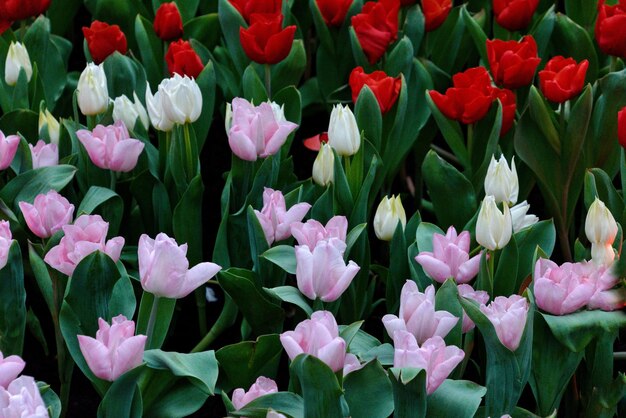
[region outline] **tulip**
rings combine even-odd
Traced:
[[[415,282],[408,279],[401,291],[401,298],[400,303],[399,316],[388,314],[382,317],[382,321],[390,337],[394,338],[394,332],[399,330],[407,331],[413,335],[420,344],[434,336],[445,337],[456,324],[459,318],[446,311],[435,311],[435,290],[433,285],[428,286],[423,294],[419,291]]]
[[[626,2],[620,0],[618,4],[611,5],[607,5],[605,0],[601,0],[598,4],[598,15],[595,26],[595,38],[601,51],[605,54],[619,57],[626,58]]]
[[[529,305],[527,301],[524,297],[517,295],[513,295],[509,297],[498,296],[488,306],[482,305],[480,307],[481,312],[486,315],[494,327],[499,340],[505,347],[514,352],[519,346],[525,328]]]
[[[618,113],[617,127],[618,139],[619,144],[626,150],[626,105]]]
[[[500,137],[504,136],[512,127],[514,123],[516,108],[516,96],[514,92],[508,89],[504,89],[492,88],[492,96],[494,100],[498,99],[502,106],[502,122],[500,134]]]
[[[39,387],[33,377],[24,375],[10,382],[6,389],[0,388],[0,416],[4,418],[48,418],[48,411],[40,393]]]
[[[596,198],[589,209],[586,219],[585,228],[586,235],[592,245],[591,252],[593,261],[598,265],[604,265],[608,266],[612,264],[614,259],[615,255],[612,245],[618,232],[616,221],[610,211],[600,199]]]
[[[254,210],[258,220],[261,225],[269,246],[275,241],[280,241],[288,238],[291,234],[291,225],[295,222],[300,222],[309,210],[311,205],[307,203],[298,203],[287,210],[285,200],[282,192],[265,187],[263,195],[263,207],[261,211]]]
[[[352,101],[356,104],[359,95],[362,88],[367,85],[373,93],[377,100],[381,113],[384,114],[391,110],[398,98],[402,83],[400,76],[395,78],[388,76],[384,71],[375,71],[370,74],[365,73],[362,67],[358,67],[353,69],[350,75],[349,80],[352,96]]]
[[[66,225],[62,227],[65,234],[58,245],[49,250],[44,259],[46,263],[55,269],[68,276],[72,275],[74,270],[83,258],[96,251],[100,251],[108,255],[114,262],[118,262],[125,239],[122,237],[115,237],[106,242],[109,224],[102,219],[100,215],[80,215],[72,225]]]
[[[335,216],[327,222],[325,226],[316,220],[310,219],[306,223],[298,222],[291,223],[291,232],[293,236],[301,246],[307,246],[312,252],[319,241],[336,238],[345,243],[348,225],[346,216]]]
[[[476,224],[476,241],[482,246],[492,251],[503,248],[510,240],[512,233],[512,219],[508,205],[504,205],[504,209],[502,213],[497,205],[493,196],[489,195],[484,198],[482,203]]]
[[[242,16],[246,22],[250,22],[251,18],[253,14],[263,14],[274,15],[282,13],[282,0],[229,0],[231,4]]]
[[[327,26],[341,27],[348,12],[354,0],[315,0],[315,2]]]
[[[493,0],[493,10],[497,23],[504,28],[510,31],[515,31],[523,29],[528,26],[539,3],[539,0]]]
[[[311,319],[305,320],[299,323],[296,327],[294,331],[288,331],[280,334],[280,340],[291,361],[300,354],[308,354],[316,357],[326,364],[335,372],[343,369],[345,363],[346,351],[346,342],[339,336],[338,327],[335,319],[331,313],[327,311],[316,311],[311,315]]]
[[[485,194],[493,196],[496,203],[504,203],[508,205],[516,204],[518,198],[519,188],[518,178],[515,166],[514,157],[512,159],[510,168],[503,154],[497,162],[492,154],[484,182]]]
[[[328,131],[328,144],[341,156],[350,156],[356,154],[360,148],[361,140],[360,132],[354,115],[348,106],[335,105],[331,113]]]
[[[165,297],[175,299],[183,298],[217,274],[221,267],[215,263],[203,262],[189,269],[189,262],[186,255],[187,251],[187,244],[178,245],[176,241],[165,234],[160,232],[154,240],[144,233],[140,238],[138,249],[138,258],[140,278],[143,289],[159,297]]]
[[[13,86],[17,83],[19,76],[20,70],[24,70],[28,83],[31,79],[33,70],[27,49],[25,47],[21,42],[11,42],[7,55],[5,66],[5,80],[8,85]]]
[[[401,202],[400,196],[396,196],[392,195],[391,199],[386,196],[382,199],[377,208],[373,223],[376,235],[380,240],[387,241],[391,241],[393,237],[398,224],[399,222],[404,230],[406,224],[406,217],[404,209]]]
[[[418,254],[415,259],[432,279],[440,283],[444,283],[447,278],[452,278],[458,283],[466,283],[473,279],[479,272],[481,253],[480,253],[469,259],[470,235],[468,231],[464,231],[457,235],[456,229],[450,225],[445,236],[437,233],[433,234],[433,252],[423,251]]]
[[[452,8],[452,0],[422,0],[422,11],[424,15],[425,23],[425,31],[427,32],[435,30],[443,24]]]
[[[159,88],[153,97],[149,84],[147,83],[145,100],[148,113],[151,122],[154,128],[160,131],[169,132],[173,127],[175,123],[166,116],[163,106],[163,99],[164,95],[159,87]],[[164,79],[161,84],[166,81]]]
[[[100,168],[118,172],[128,172],[135,168],[137,164],[138,158],[144,148],[144,144],[139,140],[131,138],[126,127],[123,122],[119,121],[113,125],[105,126],[101,125],[97,125],[92,132],[83,129],[76,132],[76,135],[85,148],[91,160],[96,166]]]
[[[0,351],[0,388],[7,388],[11,382],[15,380],[25,367],[25,363],[23,359],[16,355],[12,355],[5,358]]]
[[[459,284],[457,287],[459,295],[462,297],[473,300],[477,302],[481,305],[483,305],[487,303],[489,299],[489,295],[486,291],[478,290],[474,290],[470,285],[466,284]],[[468,332],[474,328],[475,324],[464,311],[463,313],[462,326],[462,332],[464,333]]]
[[[54,190],[51,190],[45,194],[40,194],[35,197],[33,204],[30,204],[24,201],[19,202],[19,206],[26,222],[30,230],[37,236],[43,239],[51,236],[62,229],[62,227],[71,223],[75,207],[64,197]]]
[[[182,77],[178,74],[174,74],[174,76],[168,79],[164,79],[159,85],[158,89],[161,94],[161,102],[163,111],[166,118],[174,123],[182,125],[195,122],[200,116],[202,109],[203,98],[199,87],[195,80],[186,76]]]
[[[387,49],[387,47],[397,39],[399,20],[399,14],[400,4],[398,0],[381,0],[377,2],[366,2],[363,7],[360,13],[352,17],[351,22],[358,40],[370,64],[374,64],[383,56]]]
[[[496,84],[501,85],[509,89],[515,89],[526,86],[532,83],[536,69],[541,60],[538,56],[537,45],[531,34],[523,37],[520,41],[504,41],[499,39],[487,40],[486,45],[488,59],[490,68]]]
[[[252,14],[250,26],[246,29],[241,27],[239,32],[241,45],[245,53],[249,59],[260,64],[275,64],[285,59],[290,53],[292,46],[296,29],[295,24],[282,29],[283,14]]]
[[[576,311],[588,303],[595,290],[594,281],[589,277],[594,274],[596,269],[591,263],[565,263],[560,266],[549,260],[540,258],[535,264],[534,277],[534,292],[537,306],[543,310],[555,315],[565,315]]]
[[[231,117],[226,121],[229,144],[232,152],[240,158],[247,161],[256,161],[257,157],[265,158],[278,152],[289,136],[299,125],[282,119],[276,109],[269,103],[265,102],[256,107],[244,99],[240,98],[234,98],[232,104],[232,110]]]
[[[59,158],[57,145],[53,143],[47,145],[44,140],[39,140],[35,146],[29,143],[29,147],[31,152],[32,168],[36,169],[41,167],[54,166],[58,165],[58,160]]]
[[[16,21],[38,16],[46,11],[50,5],[51,0],[30,0],[26,1],[20,0],[2,0],[0,3],[0,15],[4,21]]]
[[[149,126],[149,121],[147,111],[137,96],[137,93],[133,92],[134,103],[125,95],[120,96],[115,99],[112,115],[114,122],[122,121],[127,128],[134,131],[138,119],[146,130]]]
[[[91,56],[95,64],[100,64],[110,55],[117,51],[122,54],[126,54],[128,49],[126,37],[117,24],[111,25],[100,21],[96,20],[92,22],[90,27],[83,27],[82,29]]]
[[[322,132],[322,133],[315,135],[312,137],[307,138],[303,140],[303,145],[308,149],[314,151],[320,151],[322,145],[328,143],[328,136],[327,132]]]
[[[9,222],[2,220],[0,223],[0,269],[4,268],[7,265],[10,248],[13,242],[12,235]]]
[[[58,120],[46,109],[43,111],[40,110],[38,124],[38,131],[41,136],[45,136],[43,132],[47,132],[47,135],[51,143],[58,145],[60,136],[60,125]]]
[[[325,143],[321,145],[321,146],[312,168],[312,177],[315,183],[324,187],[334,182],[334,155],[331,146]]]
[[[198,77],[204,68],[202,61],[189,42],[181,39],[170,44],[165,57],[170,75],[178,74],[182,76],[188,76],[194,78],[194,79]]]
[[[523,229],[532,225],[538,222],[538,216],[531,214],[527,215],[528,210],[530,209],[530,205],[525,200],[510,208],[510,212],[512,220],[513,229],[513,233],[516,233]]]
[[[411,367],[423,369],[426,373],[426,391],[428,395],[432,394],[444,381],[447,377],[463,359],[465,355],[464,351],[455,346],[447,346],[442,338],[438,336],[429,339],[420,347],[412,334],[405,331],[397,331],[394,335],[394,367],[400,368],[407,367]]]
[[[90,116],[105,112],[107,110],[109,101],[106,76],[102,64],[96,65],[93,63],[88,63],[85,69],[80,75],[77,88],[78,93],[77,98],[78,104],[81,111],[84,115]]]
[[[353,354],[349,353],[347,353],[345,359],[343,369],[343,377],[354,371],[361,369],[364,365],[360,363],[359,359]]]
[[[278,392],[278,388],[276,382],[272,379],[260,376],[250,388],[248,392],[247,392],[242,388],[235,389],[232,396],[232,402],[235,410],[239,410],[249,403],[258,398],[265,395]]]
[[[15,155],[20,142],[20,137],[16,135],[5,136],[1,130],[0,132],[0,170],[4,170],[9,167]]]
[[[539,72],[540,89],[548,100],[558,103],[562,103],[574,97],[580,93],[584,86],[586,73],[589,65],[588,60],[584,60],[578,63],[572,58],[565,58],[561,56],[556,56],[549,60],[543,70]]]
[[[170,41],[181,37],[183,33],[183,25],[181,15],[175,2],[170,2],[166,3],[162,3],[157,10],[156,13],[153,26],[155,32],[160,39],[164,41]]]
[[[77,335],[80,349],[88,366],[95,376],[101,379],[114,382],[118,377],[141,364],[147,336],[143,335],[135,335],[135,323],[121,314],[113,318],[110,325],[102,318],[98,319],[99,328],[95,338],[83,335]]]

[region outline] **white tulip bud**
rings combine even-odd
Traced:
[[[611,266],[615,258],[615,251],[613,248],[612,244],[596,243],[591,243],[591,254],[593,263],[598,266]]]
[[[150,120],[154,128],[160,131],[168,132],[173,128],[174,122],[167,117],[164,112],[162,99],[163,95],[159,89],[153,97],[149,84],[147,84],[145,100]]]
[[[8,85],[13,86],[17,83],[19,77],[20,69],[24,70],[28,81],[30,81],[32,76],[32,67],[28,52],[24,45],[19,42],[11,42],[8,52],[5,64],[5,80]]]
[[[506,160],[503,155],[496,163],[496,159],[492,156],[487,172],[486,177],[484,182],[485,194],[494,196],[496,203],[505,203],[512,205],[516,203],[518,198],[519,188],[518,178],[515,167],[514,158],[512,160],[510,169]]]
[[[125,95],[120,96],[115,99],[112,115],[114,121],[122,121],[127,128],[133,130],[135,127],[137,119],[140,121],[146,130],[149,126],[148,114],[146,110],[135,93],[133,93],[134,103]]]
[[[614,218],[610,211],[601,200],[600,201],[597,197],[591,205],[587,214],[585,225],[585,231],[587,237],[591,243],[600,244],[613,244],[618,231],[618,227]]]
[[[530,206],[525,199],[524,201],[512,207],[510,210],[512,221],[513,229],[513,233],[516,233],[522,229],[532,225],[538,222],[539,218],[535,215],[531,214],[526,214],[530,208]]]
[[[46,129],[51,143],[56,144],[58,147],[59,142],[60,132],[60,125],[58,120],[46,109],[43,111],[40,110],[38,124],[38,129],[40,136],[44,136],[43,133]]]
[[[227,134],[228,134],[232,125],[232,107],[231,103],[227,103],[226,105],[225,120],[225,129]]]
[[[501,212],[496,203],[494,196],[488,195],[484,199],[481,205],[476,225],[476,241],[482,246],[490,250],[502,249],[510,240],[512,233],[512,220],[509,208],[505,203],[503,212]]]
[[[268,103],[270,103],[273,112],[277,123],[285,122],[287,120],[284,114],[284,105],[278,105],[277,103],[268,101]]]
[[[164,113],[167,118],[173,122],[181,125],[194,122],[199,118],[202,110],[202,95],[199,87],[195,80],[186,76],[182,77],[176,73],[173,77],[163,80],[160,84],[158,88],[162,96],[161,99]]]
[[[399,221],[402,225],[403,229],[406,225],[406,214],[401,202],[400,196],[388,198],[386,195],[378,206],[373,222],[376,235],[380,240],[387,241],[393,240],[392,239]]]
[[[326,186],[334,181],[334,156],[331,146],[325,143],[322,143],[319,151],[312,168],[312,177],[316,184],[322,186]]]
[[[354,115],[348,106],[335,105],[331,113],[328,131],[328,142],[332,148],[336,150],[338,155],[345,156],[350,156],[356,154],[359,149],[361,141],[360,133],[357,124],[356,120]]]
[[[94,63],[88,63],[86,67],[81,74],[78,83],[77,90],[78,94],[77,99],[79,108],[84,115],[91,116],[105,112],[108,108],[109,100],[106,75],[101,64],[96,66]]]

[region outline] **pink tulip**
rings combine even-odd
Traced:
[[[263,207],[261,211],[256,210],[254,211],[261,225],[268,243],[270,245],[275,241],[280,241],[289,237],[291,233],[291,225],[295,222],[300,222],[309,210],[311,205],[307,203],[300,203],[293,206],[287,211],[284,197],[281,191],[276,191],[270,188],[265,188],[263,195]]]
[[[236,410],[239,410],[249,403],[258,398],[265,395],[278,392],[278,388],[276,382],[272,379],[261,376],[256,381],[250,388],[248,392],[245,392],[243,388],[238,388],[234,390],[232,397],[232,403]]]
[[[318,298],[325,302],[331,302],[337,300],[348,287],[361,268],[352,260],[347,265],[342,257],[346,247],[346,243],[337,238],[331,238],[327,240],[319,241],[312,251],[305,245],[299,245],[295,247],[296,263],[296,279],[299,290],[312,301]]]
[[[156,296],[176,299],[184,297],[209,280],[222,268],[218,264],[203,262],[189,269],[189,262],[187,258],[187,244],[178,245],[176,241],[165,234],[160,232],[155,239],[151,239],[148,235],[144,234],[140,237],[138,248],[138,260],[141,283],[143,288]]]
[[[12,355],[4,358],[2,352],[0,352],[0,388],[7,388],[10,383],[21,373],[25,366],[24,360],[20,357],[16,355]]]
[[[464,351],[455,346],[447,346],[441,337],[435,336],[425,341],[421,348],[414,337],[411,333],[400,330],[395,332],[394,337],[394,367],[400,368],[407,367],[421,368],[426,371],[427,380],[426,385],[427,394],[432,394],[445,380],[454,369],[463,359],[465,355]]]
[[[243,160],[250,161],[256,161],[258,157],[264,158],[277,153],[286,140],[290,133],[299,126],[285,119],[282,110],[278,105],[265,102],[256,107],[246,100],[241,98],[234,98],[232,104],[232,120],[227,120],[227,131],[229,144],[233,153]]]
[[[40,194],[36,196],[33,205],[23,201],[19,202],[19,206],[23,214],[25,220],[30,230],[37,236],[41,238],[48,238],[54,234],[72,221],[74,209],[74,205],[70,204],[68,200],[54,190],[50,190],[47,194]]]
[[[75,268],[83,258],[96,251],[100,251],[108,255],[113,261],[117,262],[119,258],[125,241],[123,237],[117,237],[105,242],[108,230],[109,224],[102,219],[100,215],[82,215],[75,220],[74,225],[66,225],[62,227],[65,234],[58,245],[52,248],[44,257],[44,261],[52,267],[66,275],[71,276]]]
[[[517,295],[513,295],[508,297],[499,296],[487,306],[481,304],[480,309],[487,317],[491,322],[501,343],[511,351],[515,351],[519,346],[525,328],[529,305],[527,301],[524,297]]]
[[[312,252],[319,241],[331,238],[338,238],[345,243],[348,225],[347,217],[343,216],[335,216],[327,222],[325,226],[316,220],[310,218],[306,223],[298,222],[291,223],[291,233],[297,241],[300,246],[307,246]]]
[[[590,278],[597,270],[593,263],[565,263],[560,266],[548,259],[540,259],[536,262],[534,274],[534,292],[537,306],[543,310],[555,315],[565,315],[576,311],[588,303],[595,290],[594,284]]]
[[[125,125],[120,120],[113,125],[105,126],[101,125],[97,125],[93,132],[86,130],[77,130],[76,135],[86,149],[91,160],[96,166],[100,168],[118,172],[129,172],[136,166],[138,158],[143,150],[144,145],[141,141],[131,138]]]
[[[454,227],[450,225],[445,236],[437,233],[433,234],[433,252],[423,251],[418,254],[415,259],[432,279],[440,283],[444,283],[447,278],[454,278],[457,283],[467,283],[477,275],[479,268],[481,255],[480,253],[469,259],[470,235],[468,231],[463,231],[458,236]]]
[[[474,300],[480,304],[483,305],[487,303],[489,299],[489,294],[485,291],[478,291],[473,289],[470,285],[465,284],[461,284],[457,286],[459,295],[468,299]],[[462,332],[465,333],[471,330],[475,327],[474,323],[464,311],[463,314]]]
[[[96,333],[96,338],[83,335],[77,336],[81,351],[90,369],[96,377],[109,381],[113,381],[126,372],[140,365],[142,361],[147,336],[143,335],[135,335],[135,323],[122,315],[112,318],[111,326],[101,317],[98,321],[99,329]]]
[[[8,221],[0,221],[0,269],[4,268],[8,261],[9,252],[13,241],[12,238],[12,234],[10,229],[10,225]]]
[[[596,267],[595,272],[589,277],[594,286],[594,291],[587,305],[588,309],[600,309],[606,311],[611,311],[626,308],[626,290],[622,287],[615,288],[619,283],[618,278],[613,274],[611,269],[604,266]]]
[[[39,388],[33,377],[29,376],[21,376],[10,383],[6,389],[0,388],[0,417],[5,418],[48,418],[48,412],[45,404],[40,394]]]
[[[4,133],[0,130],[0,170],[4,170],[9,167],[15,155],[20,142],[20,137],[16,135],[10,135],[5,137]]]
[[[335,372],[343,369],[345,363],[346,351],[346,342],[339,336],[338,327],[335,319],[331,313],[327,311],[317,311],[312,314],[311,319],[305,320],[298,324],[295,330],[285,332],[280,335],[281,342],[290,359],[293,360],[300,354],[308,354],[316,357],[326,364]]]
[[[32,168],[35,169],[43,167],[52,166],[58,165],[59,158],[57,145],[52,143],[46,144],[44,140],[39,140],[35,146],[29,143],[29,147],[31,151]]]
[[[364,365],[361,364],[359,360],[354,354],[348,353],[347,352],[345,359],[343,369],[343,375],[344,377],[350,373],[357,370],[361,369]]]
[[[433,285],[428,286],[424,293],[419,292],[416,283],[408,279],[401,291],[401,297],[399,313],[399,317],[391,314],[385,315],[382,320],[389,336],[393,338],[394,332],[398,330],[408,331],[415,337],[418,343],[423,343],[428,339],[434,336],[445,337],[456,324],[459,318],[446,311],[435,311],[435,290]]]

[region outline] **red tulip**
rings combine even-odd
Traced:
[[[487,41],[486,45],[488,58],[492,74],[496,83],[510,89],[516,89],[531,84],[537,67],[541,61],[537,54],[537,46],[533,37],[529,35],[522,38],[519,42],[515,41],[505,41],[497,39]]]
[[[500,136],[504,136],[511,128],[514,122],[516,107],[516,96],[514,92],[510,90],[506,89],[501,89],[493,88],[493,96],[494,100],[499,99],[502,105],[502,124],[500,134]]]
[[[243,49],[247,56],[253,61],[262,64],[274,64],[279,62],[286,58],[291,49],[296,29],[296,25],[292,25],[282,29],[283,15],[253,14],[251,24],[248,29],[240,28],[240,41]]]
[[[127,52],[127,41],[125,36],[118,25],[111,25],[96,20],[92,22],[91,26],[82,28],[84,36],[87,42],[90,53],[93,59],[94,63],[99,64],[115,51],[119,51],[122,55]]]
[[[189,42],[182,39],[171,43],[165,56],[166,61],[170,75],[177,73],[182,76],[186,75],[190,77],[197,78],[204,68],[202,61]]]
[[[0,0],[0,19],[8,21],[15,21],[37,16],[45,12],[50,5],[51,0]]]
[[[171,2],[169,3],[163,3],[157,10],[154,22],[154,28],[155,32],[160,39],[167,41],[180,38],[183,33],[183,28],[182,19],[176,3]]]
[[[317,5],[327,26],[333,26],[337,27],[341,26],[344,21],[346,15],[354,0],[316,0]]]
[[[443,24],[452,8],[452,0],[422,0],[422,9],[425,19],[425,31],[431,31],[436,29]]]
[[[605,4],[605,0],[601,0],[598,4],[598,15],[595,27],[595,37],[602,52],[609,55],[626,58],[626,0],[620,0],[618,4],[611,6]]]
[[[230,0],[231,5],[236,8],[245,20],[247,22],[251,23],[252,14],[258,13],[267,14],[282,14],[282,0]]]
[[[618,113],[618,139],[621,146],[626,149],[626,107],[623,107]]]
[[[582,90],[584,86],[586,73],[589,63],[586,59],[578,63],[572,58],[565,58],[561,56],[557,56],[550,59],[543,70],[539,72],[540,87],[545,97],[551,101],[558,103],[562,103],[579,94]]]
[[[319,151],[322,144],[328,142],[328,132],[323,132],[314,136],[303,140],[303,145],[307,148],[313,151]]]
[[[11,21],[0,20],[0,35],[5,31],[11,27],[12,23]]]
[[[539,0],[493,0],[493,9],[497,23],[504,28],[510,31],[522,30],[528,26],[539,3]]]
[[[401,81],[400,77],[394,78],[381,71],[375,71],[370,74],[365,73],[362,67],[358,67],[352,70],[349,79],[349,83],[352,93],[352,99],[355,104],[360,92],[364,85],[367,85],[373,92],[378,102],[382,114],[384,114],[392,108],[398,97],[401,87]]]
[[[366,2],[362,9],[362,12],[352,17],[351,22],[361,46],[370,64],[376,63],[384,54],[390,44],[394,42],[397,38],[399,19],[398,15],[400,6],[399,0],[381,0],[378,2]]]

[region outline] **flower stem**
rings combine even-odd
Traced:
[[[86,116],[87,120],[87,127],[90,131],[94,129],[96,125],[96,116],[94,115],[88,115]]]
[[[55,342],[57,353],[57,365],[59,376],[60,386],[61,414],[61,418],[65,416],[69,402],[70,390],[74,362],[68,352],[60,327],[59,314],[65,291],[66,282],[55,273],[49,270],[52,284],[53,300],[52,312],[51,312],[55,336]]]
[[[271,69],[270,64],[265,64],[264,68],[265,70],[265,86],[267,94],[268,99],[271,99]]]
[[[220,315],[209,331],[195,347],[191,351],[191,353],[204,351],[221,333],[235,322],[238,312],[238,307],[228,295],[226,297],[223,309]]]
[[[183,125],[184,133],[185,146],[187,165],[187,171],[188,181],[191,181],[195,177],[194,168],[194,163],[192,155],[191,138],[190,139],[189,124],[187,123]]]
[[[149,319],[147,326],[147,334],[146,349],[151,349],[155,347],[152,347],[154,331],[155,324],[158,311],[159,297],[155,295],[154,297]]]

